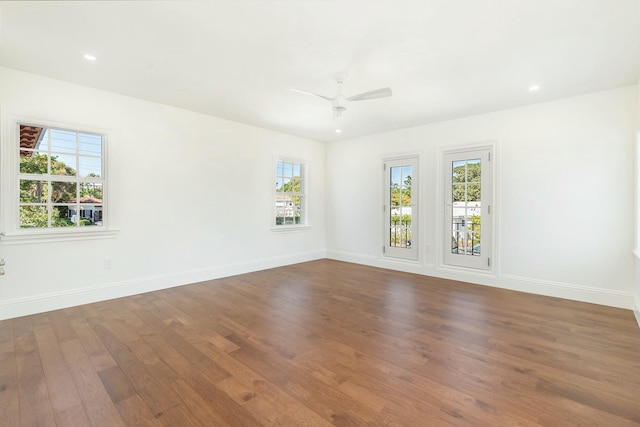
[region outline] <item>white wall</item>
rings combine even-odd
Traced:
[[[637,87],[623,88],[524,107],[327,144],[327,253],[330,258],[345,260],[543,294],[629,308],[633,306],[634,275],[633,242],[634,207],[633,178],[634,131],[637,114]],[[497,171],[495,209],[496,234],[493,272],[489,274],[445,268],[441,265],[443,232],[438,223],[441,208],[437,202],[441,180],[438,174],[438,150],[486,142],[495,144]],[[395,154],[419,153],[421,160],[421,261],[414,264],[381,258],[382,234],[382,158]]]
[[[111,166],[116,166],[114,212],[120,231],[115,239],[16,245],[0,244],[0,257],[6,260],[6,274],[0,277],[0,319],[312,259],[331,258],[622,307],[632,308],[634,292],[640,302],[640,278],[634,287],[633,228],[634,134],[640,128],[639,93],[635,86],[329,144],[325,144],[0,67],[0,113],[112,130],[116,136]],[[441,267],[442,235],[438,221],[438,150],[478,143],[495,143],[497,160],[496,207],[497,239],[493,273],[484,274]],[[396,262],[381,258],[382,234],[382,157],[411,153],[421,155],[421,254],[419,263]],[[277,234],[270,232],[272,157],[280,155],[308,160],[311,230],[297,233]],[[113,268],[104,270],[104,258],[113,258]],[[575,235],[569,242],[565,236],[567,228]]]
[[[120,231],[115,239],[15,245],[0,244],[0,257],[6,260],[5,275],[0,277],[0,319],[109,298],[307,260],[325,257],[324,191],[325,147],[320,143],[237,123],[0,67],[0,107],[3,117],[14,115],[112,130],[115,135],[109,160],[116,169],[112,212]],[[308,202],[311,230],[293,233],[271,233],[272,210],[273,157],[283,155],[308,161]],[[104,269],[104,258],[112,258],[112,269]],[[2,145],[15,142],[1,140]]]
[[[638,107],[636,124],[635,131],[636,129],[635,158],[635,195],[636,199],[635,210],[636,238],[634,256],[635,254],[635,287],[634,298],[635,302],[634,307],[634,313],[638,323],[640,326],[640,76],[637,83],[637,97]]]

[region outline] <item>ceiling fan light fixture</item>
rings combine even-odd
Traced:
[[[336,95],[332,97],[327,96],[294,88],[290,89],[291,91],[322,98],[332,103],[333,114],[334,118],[341,117],[342,113],[347,110],[346,104],[353,101],[363,101],[392,96],[392,90],[388,87],[374,90],[347,97],[342,94],[342,85],[344,80],[347,76],[346,73],[338,73],[333,76],[337,86]]]

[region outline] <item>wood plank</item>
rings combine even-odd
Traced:
[[[104,387],[113,402],[116,403],[130,398],[137,395],[137,391],[126,376],[122,371],[119,366],[114,366],[98,372],[98,375],[101,380]]]
[[[125,425],[118,411],[111,400],[98,375],[78,339],[72,339],[60,343],[61,350],[70,369],[75,385],[81,398],[86,412],[92,426],[125,426]]]
[[[154,417],[149,408],[144,402],[138,394],[133,395],[133,396],[117,402],[116,406],[126,426],[147,427],[159,427],[163,425],[159,420]]]
[[[20,417],[22,425],[55,426],[54,418],[40,357],[37,346],[33,325],[29,316],[13,320],[15,343],[19,401],[20,409]]]
[[[135,342],[129,344],[128,346],[118,340],[118,338],[110,328],[111,324],[105,322],[105,324],[96,326],[96,332],[117,363],[155,417],[159,417],[170,409],[181,404],[181,399],[169,385],[163,382],[163,378],[157,377],[133,351]]]
[[[20,424],[20,414],[18,384],[15,344],[13,334],[13,320],[0,321],[0,425],[5,426],[16,426]]]
[[[77,338],[76,334],[69,320],[66,315],[64,310],[54,310],[56,311],[49,312],[48,316],[50,320],[51,326],[56,335],[58,340],[60,343]]]
[[[96,372],[99,372],[117,365],[115,361],[98,336],[95,331],[95,327],[89,323],[88,319],[77,319],[72,322],[72,326],[85,352],[88,356]]]
[[[181,325],[172,324],[173,328],[178,327],[181,335],[193,342],[196,347],[226,370],[231,376],[219,382],[216,386],[237,402],[241,404],[256,417],[267,424],[272,421],[278,426],[287,420],[298,420],[298,424],[293,425],[303,425],[311,420],[315,420],[311,425],[321,425],[326,422],[315,413],[296,399],[246,366],[235,359],[223,349],[205,339],[197,340],[198,335],[192,328]],[[251,401],[257,397],[261,397],[261,403],[254,405]],[[268,403],[268,414],[264,412],[265,405],[264,401]]]
[[[495,426],[623,426],[640,425],[640,331],[631,311],[326,260],[319,260],[0,322],[0,425],[138,425],[143,426],[280,425]]]
[[[304,375],[294,366],[287,363],[288,359],[282,357],[276,353],[262,351],[250,343],[238,337],[228,337],[241,348],[231,355],[280,388],[286,391],[289,395],[293,395],[306,406],[329,422],[356,425],[369,425],[384,424],[383,417],[376,414],[364,405],[332,387],[330,387],[311,376]]]
[[[58,339],[52,328],[43,328],[35,331],[35,336],[40,356],[55,421],[57,425],[89,425],[90,422],[83,407],[83,403],[79,395],[61,350]]]
[[[180,397],[182,412],[189,421],[198,426],[245,426],[249,427],[262,425],[253,416],[222,391],[212,385],[203,392],[203,383],[194,384],[182,378],[165,363],[158,359],[152,366],[154,371],[158,377],[163,379],[164,383],[169,385]]]

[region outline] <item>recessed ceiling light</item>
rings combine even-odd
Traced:
[[[539,90],[540,88],[541,87],[537,85],[533,85],[531,86],[530,86],[528,90],[531,92],[535,92]]]
[[[340,129],[336,129],[335,131],[336,133],[340,133],[343,131]]]
[[[96,61],[97,59],[94,55],[88,54],[84,54],[83,56],[86,60],[91,61]]]

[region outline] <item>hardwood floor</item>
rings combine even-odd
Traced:
[[[640,330],[631,311],[484,287],[327,260],[321,260],[0,322],[0,426],[249,426],[260,425],[313,426],[335,425],[452,426],[617,426],[640,425]]]

